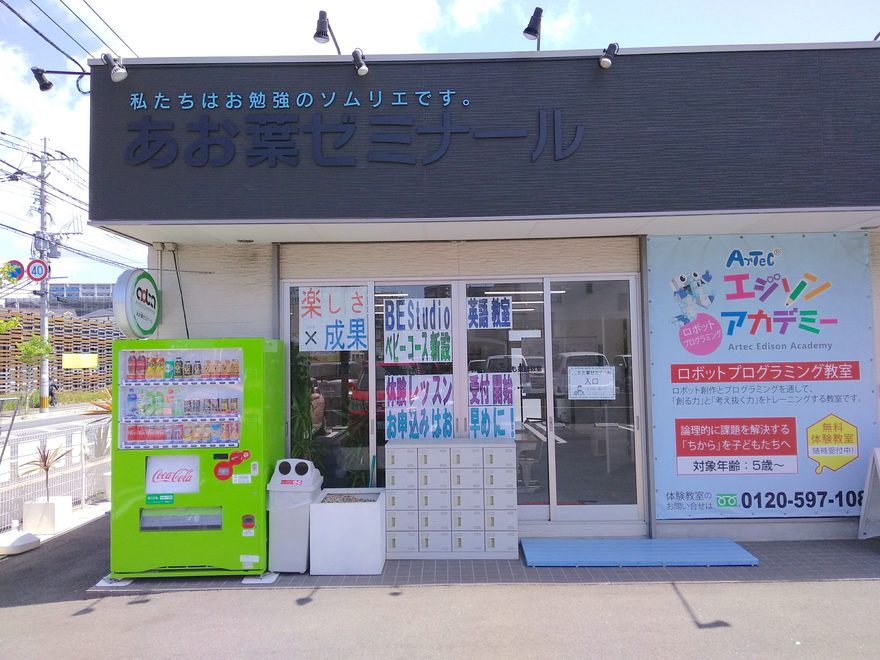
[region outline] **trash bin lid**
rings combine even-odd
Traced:
[[[276,465],[271,479],[267,487],[268,491],[312,491],[320,489],[324,478],[311,461],[304,459],[288,458],[279,460]]]

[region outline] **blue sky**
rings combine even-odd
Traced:
[[[333,44],[317,44],[312,38],[319,8],[327,11],[343,54],[358,46],[369,54],[533,51],[536,43],[521,36],[536,3],[517,0],[297,0],[205,1],[167,0],[88,0],[4,0],[85,67],[87,54],[72,38],[96,56],[110,49],[125,57],[140,57],[286,55],[332,55]],[[606,2],[579,0],[543,1],[542,50],[601,49],[614,40],[622,48],[702,45],[871,41],[880,30],[880,0],[685,0]],[[54,77],[55,89],[40,93],[29,68],[76,70],[76,65],[45,42],[0,3],[0,132],[30,141],[32,149],[48,136],[50,149],[59,149],[88,167],[88,97],[77,93],[72,76]],[[3,180],[10,167],[0,164],[0,223],[31,231],[38,227],[37,215],[26,216],[32,204],[30,188],[20,182]],[[68,239],[78,248],[134,265],[143,265],[146,251],[88,227],[84,234]],[[114,281],[121,271],[68,253],[54,263],[53,276],[62,281]],[[0,260],[29,257],[29,242],[0,227]],[[0,137],[0,158],[33,174],[40,171],[26,149],[14,149]],[[57,198],[49,203],[57,229],[76,220],[77,211]],[[86,199],[85,189],[56,174],[54,184],[79,199]],[[109,46],[102,44],[67,7],[80,16]],[[65,35],[40,9],[57,21],[71,36]],[[102,23],[102,18],[117,32],[118,38]]]

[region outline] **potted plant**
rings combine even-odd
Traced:
[[[65,458],[71,452],[67,448],[60,446],[50,449],[44,442],[37,449],[37,458],[24,464],[25,474],[43,471],[45,478],[46,496],[35,501],[24,503],[23,508],[23,529],[34,534],[54,534],[67,526],[70,522],[72,507],[72,496],[61,496],[51,497],[49,489],[49,471]]]
[[[105,389],[103,398],[90,402],[95,408],[84,413],[86,415],[99,417],[95,421],[90,423],[87,429],[87,437],[94,441],[89,445],[89,458],[94,461],[109,455],[112,436],[110,427],[111,423],[112,405],[111,392]],[[109,463],[106,471],[102,473],[105,499],[111,502],[111,473]]]

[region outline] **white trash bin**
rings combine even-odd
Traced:
[[[267,488],[268,493],[267,502],[269,525],[268,570],[274,572],[287,572],[304,573],[308,567],[310,508],[312,502],[319,499],[323,478],[320,472],[311,461],[294,458],[279,460]]]

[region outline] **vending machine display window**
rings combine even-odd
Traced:
[[[130,350],[120,351],[119,432],[119,449],[239,447],[241,437],[242,381],[242,353],[240,348],[220,348],[214,349],[160,350],[140,351]]]

